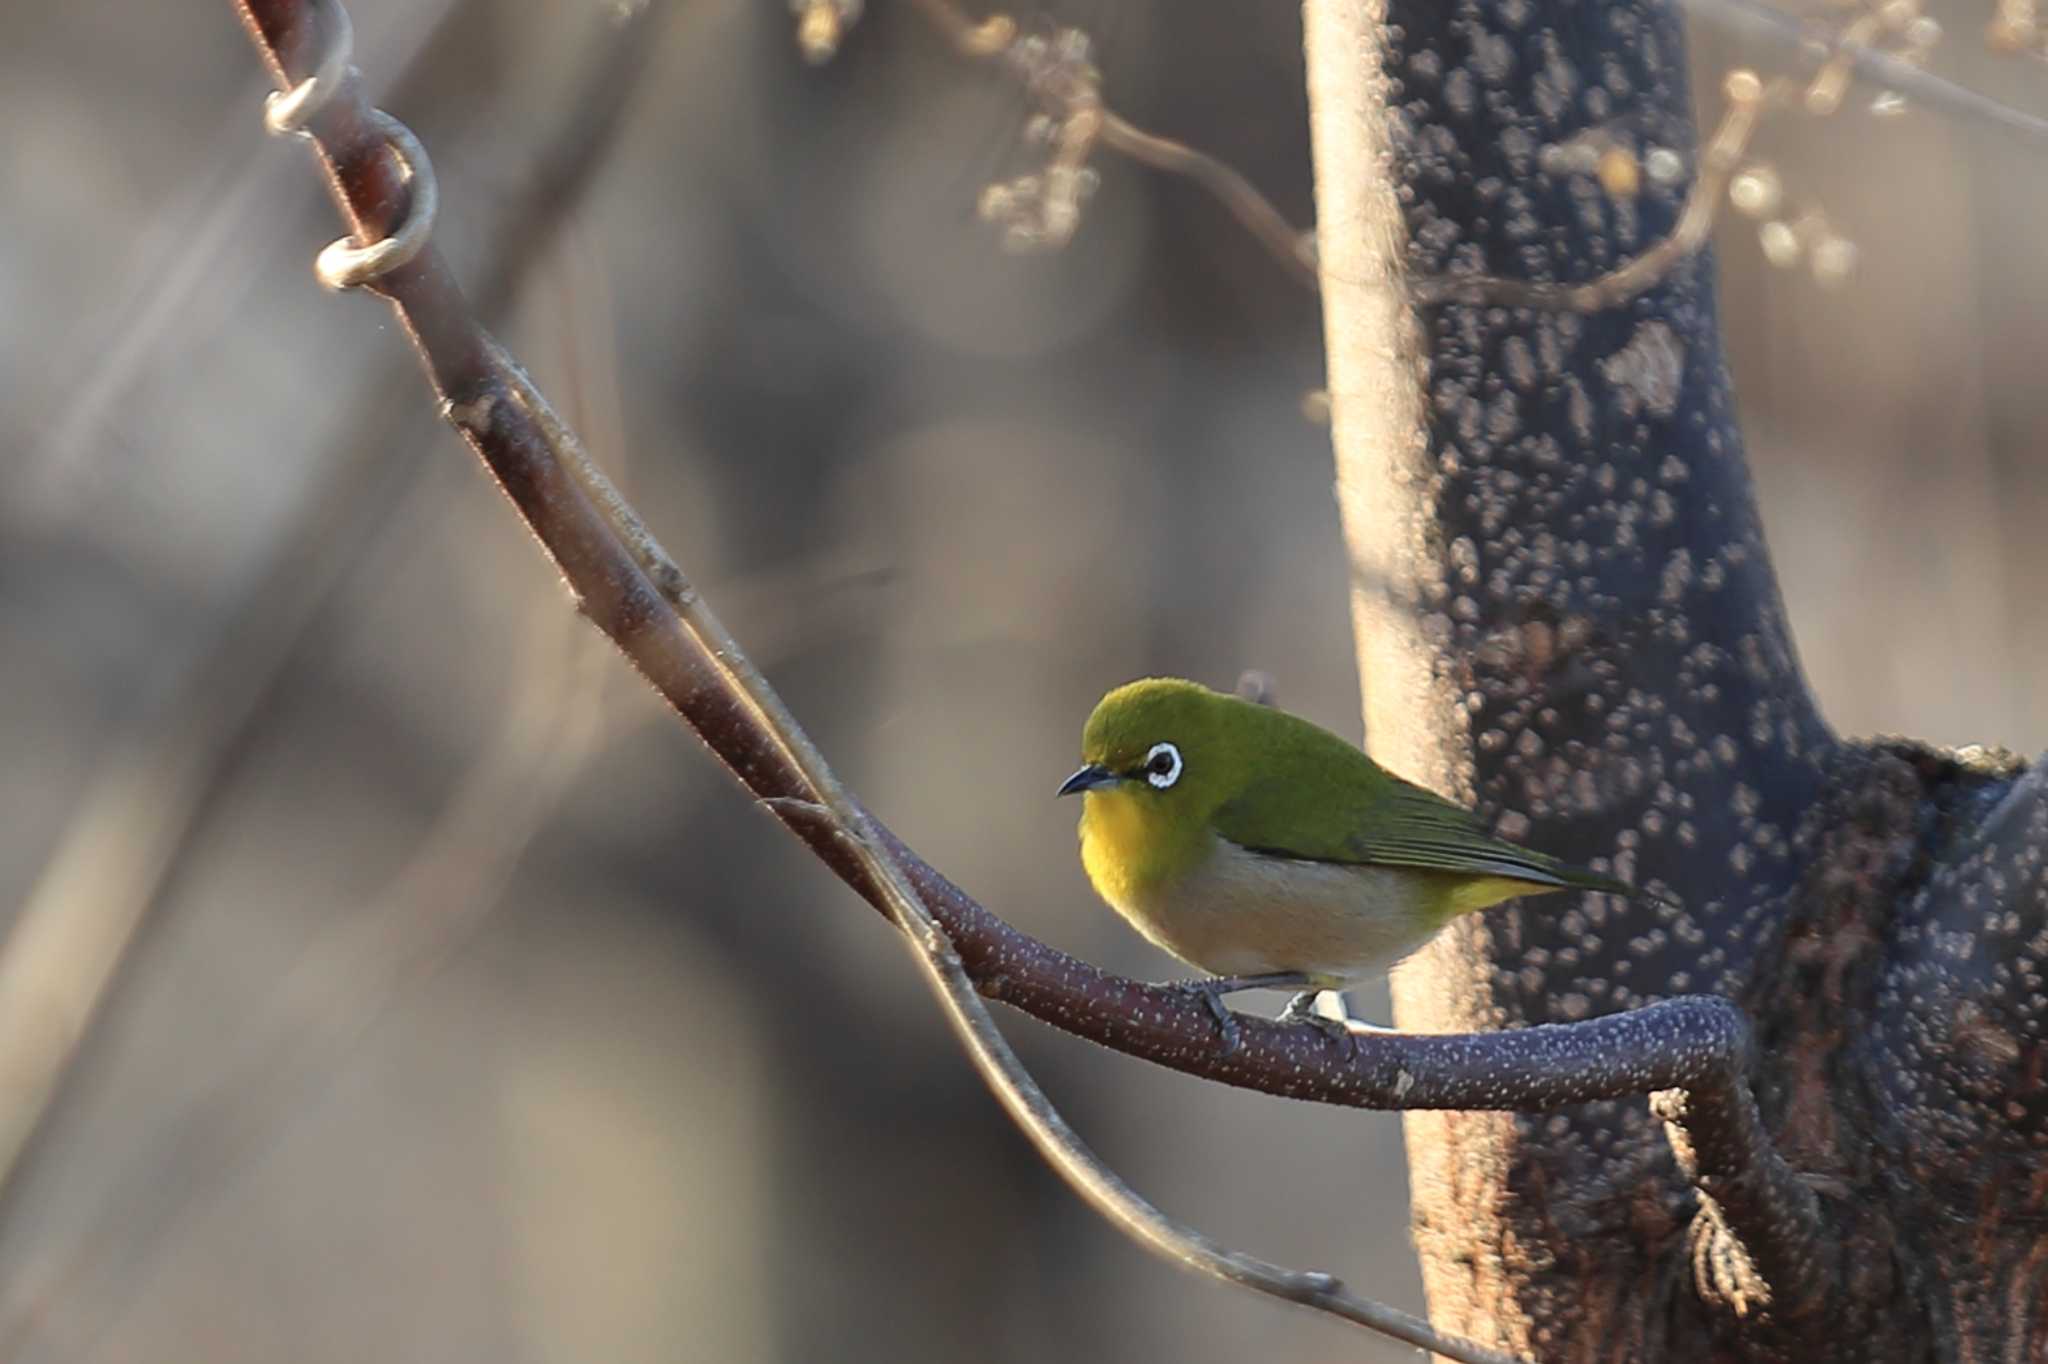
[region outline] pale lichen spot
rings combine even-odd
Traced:
[[[1500,148],[1517,176],[1530,175],[1533,161],[1538,155],[1538,141],[1532,133],[1516,124],[1503,130],[1500,136]],[[1505,189],[1507,204],[1514,213],[1526,216],[1531,206],[1528,196],[1510,184]]]
[[[1476,544],[1470,536],[1458,536],[1449,547],[1450,564],[1458,579],[1465,584],[1475,584],[1479,577],[1479,558]]]
[[[1498,86],[1507,80],[1515,63],[1514,47],[1504,35],[1482,33],[1475,36],[1472,49],[1471,64],[1480,79],[1488,84]]]
[[[1488,410],[1486,434],[1496,442],[1504,442],[1514,437],[1522,429],[1517,398],[1512,391],[1504,390],[1495,397]]]
[[[1442,85],[1445,104],[1453,112],[1461,116],[1469,117],[1477,106],[1477,82],[1470,70],[1464,67],[1459,67],[1451,72]]]
[[[1660,588],[1660,600],[1670,604],[1677,604],[1682,600],[1692,580],[1692,563],[1689,551],[1681,547],[1675,551],[1667,562],[1663,571]]]
[[[1556,122],[1567,113],[1580,83],[1578,72],[1571,62],[1564,57],[1562,48],[1555,36],[1546,34],[1543,43],[1543,62],[1532,81],[1531,98],[1536,109],[1547,121]]]
[[[1583,385],[1575,379],[1568,379],[1566,383],[1567,419],[1575,436],[1583,443],[1591,444],[1595,433],[1593,404]]]
[[[1622,349],[1600,363],[1603,375],[1624,394],[1624,402],[1659,417],[1669,417],[1676,411],[1682,389],[1685,353],[1683,344],[1670,326],[1655,320],[1640,324]]]
[[[1508,337],[1502,348],[1502,363],[1504,372],[1509,382],[1515,387],[1526,392],[1535,388],[1538,381],[1535,359],[1527,340],[1519,335]]]

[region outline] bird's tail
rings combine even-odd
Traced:
[[[1669,896],[1586,869],[1559,863],[1553,868],[1561,888],[1581,889],[1613,894],[1647,903],[1676,907],[1679,903]]]

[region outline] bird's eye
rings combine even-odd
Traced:
[[[1179,750],[1171,743],[1163,742],[1154,745],[1147,754],[1144,770],[1148,783],[1154,787],[1162,790],[1172,787],[1180,777],[1183,765]]]

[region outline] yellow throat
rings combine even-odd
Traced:
[[[1091,790],[1085,795],[1080,830],[1083,866],[1095,888],[1112,906],[1124,908],[1166,888],[1174,880],[1200,863],[1205,853],[1205,829],[1194,828],[1195,839],[1178,835],[1136,795],[1117,788]]]

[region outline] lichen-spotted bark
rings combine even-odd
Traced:
[[[1669,7],[1584,0],[1309,0],[1306,16],[1332,412],[1371,748],[1390,765],[1475,802],[1502,833],[1665,891],[1677,905],[1531,902],[1467,920],[1395,975],[1396,1017],[1405,1029],[1453,1030],[1584,1018],[1702,989],[1741,1001],[1757,1027],[1756,1091],[1784,1154],[1811,1178],[1849,1250],[1823,1309],[1788,1321],[1681,1178],[1665,1135],[1643,1102],[1600,1103],[1545,1117],[1417,1112],[1407,1117],[1418,1243],[1438,1324],[1549,1359],[2048,1359],[2048,998],[2047,780],[2003,758],[1835,740],[1800,677],[1760,529],[1717,330],[1709,259],[1693,259],[1640,298],[1593,315],[1403,303],[1402,279],[1462,272],[1577,283],[1615,267],[1670,229],[1688,186],[1647,182],[1624,200],[1544,151],[1597,131],[1633,152],[1694,152],[1681,29]]]

